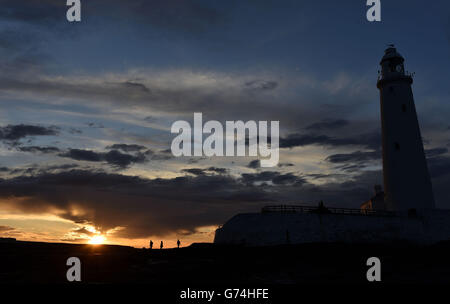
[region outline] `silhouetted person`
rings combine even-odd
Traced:
[[[320,201],[318,206],[317,211],[319,213],[329,213],[329,212],[328,208],[325,207],[323,201]]]
[[[415,208],[410,208],[412,209],[408,209],[408,217],[415,218],[418,216],[417,211]]]
[[[179,239],[177,241],[177,247],[179,248],[181,243]]]
[[[149,247],[151,250],[153,247],[153,242],[154,241],[150,240]]]
[[[323,209],[324,208],[324,204],[323,201],[320,201],[319,203],[319,207],[318,205],[319,209]]]
[[[163,241],[161,241],[160,245],[160,249],[163,249]]]

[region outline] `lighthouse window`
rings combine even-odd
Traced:
[[[404,104],[402,104],[402,111],[405,112],[406,112],[406,105]]]
[[[394,142],[396,143],[394,145],[396,150],[400,150],[400,146],[398,142]]]

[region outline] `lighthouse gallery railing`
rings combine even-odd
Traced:
[[[352,209],[350,208],[335,208],[311,206],[291,205],[272,205],[270,206],[266,206],[262,208],[261,212],[264,213],[282,212],[283,213],[307,213],[330,214],[357,215],[362,216],[387,216],[391,217],[396,215],[397,213],[383,210]]]

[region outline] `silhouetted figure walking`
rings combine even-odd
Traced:
[[[153,247],[153,242],[154,241],[150,240],[149,247],[151,250]]]
[[[325,207],[323,201],[320,201],[317,209],[316,210],[317,213],[330,213],[329,209]]]
[[[163,249],[163,241],[161,241],[160,245],[160,249]]]
[[[179,239],[177,241],[177,247],[179,248],[181,243]]]

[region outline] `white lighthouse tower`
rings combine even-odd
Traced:
[[[418,212],[434,208],[434,199],[421,136],[411,86],[413,80],[410,74],[405,73],[404,60],[393,45],[385,50],[385,54],[380,62],[381,68],[381,74],[377,84],[380,94],[382,133],[383,163],[383,170],[386,206],[388,210],[403,212]]]

